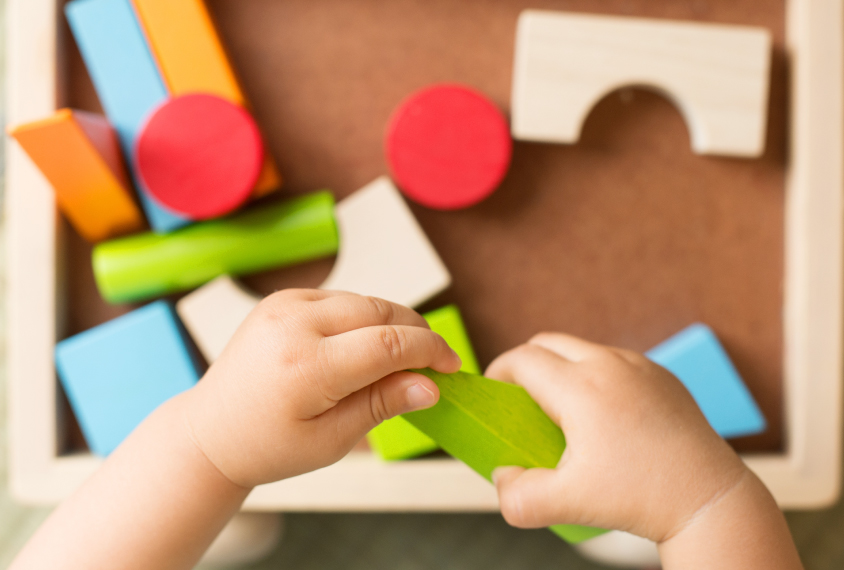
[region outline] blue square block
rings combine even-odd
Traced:
[[[63,341],[56,346],[55,357],[59,377],[92,452],[106,457],[157,407],[172,397],[194,386],[200,377],[197,363],[185,341],[184,333],[173,309],[167,302],[159,301]]]
[[[102,105],[120,140],[124,155],[132,173],[143,207],[154,231],[167,232],[188,224],[190,220],[164,207],[144,188],[134,167],[134,149],[137,138],[149,115],[168,98],[168,93],[133,7],[131,0],[74,0],[66,5],[65,12],[70,26]]]
[[[725,439],[756,434],[765,431],[767,424],[759,408],[713,331],[703,324],[694,324],[648,352],[646,356],[678,377],[692,395],[712,427]]]

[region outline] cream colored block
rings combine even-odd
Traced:
[[[388,178],[382,177],[343,200],[335,207],[341,242],[341,246],[335,266],[322,288],[374,296],[412,307],[420,305],[449,286],[452,280],[448,271],[397,189]],[[242,288],[229,277],[221,277],[183,298],[177,305],[177,311],[200,350],[209,362],[213,362],[221,353],[241,322],[258,303],[260,299]]]
[[[339,203],[336,212],[341,239],[341,246],[334,269],[321,288],[331,290],[340,290],[378,297],[400,304],[412,307],[420,305],[448,287],[451,282],[450,274],[399,192],[389,178],[381,177]]]
[[[239,326],[259,302],[260,298],[245,290],[229,276],[222,276],[182,298],[176,306],[180,318],[202,354],[210,364],[217,359]]]
[[[772,38],[766,29],[741,26],[693,23],[614,16],[599,16],[528,10],[521,14],[518,24],[513,89],[513,136],[520,140],[566,143],[577,143],[586,119],[594,105],[612,91],[628,86],[651,88],[669,97],[682,113],[690,130],[693,150],[699,154],[730,155],[752,157],[761,155],[764,149],[767,113]]]

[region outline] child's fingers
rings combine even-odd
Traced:
[[[528,343],[528,344],[542,347],[564,358],[573,362],[579,362],[588,359],[598,357],[607,352],[607,347],[572,336],[560,333],[541,333],[534,336]]]
[[[402,414],[428,408],[436,404],[439,398],[439,391],[435,383],[423,375],[403,371],[392,374],[351,395],[343,400],[329,412],[325,414],[325,421],[335,421],[340,424],[342,433],[348,433],[351,440],[355,441],[386,420]]]
[[[287,303],[291,301],[300,301],[311,302],[320,301],[331,297],[352,295],[352,293],[314,289],[307,289],[291,288],[278,291],[266,297],[262,303],[273,305],[276,303]]]
[[[521,385],[549,416],[557,422],[564,416],[562,408],[568,399],[565,394],[566,382],[560,382],[559,379],[572,378],[576,373],[576,365],[562,358],[541,346],[526,344],[505,353],[491,363],[486,372],[486,377]]]
[[[358,329],[323,339],[322,370],[333,371],[322,390],[323,394],[331,400],[337,401],[395,372],[409,369],[429,367],[444,373],[456,372],[462,364],[458,356],[439,335],[426,328],[411,326],[385,325]]]
[[[502,515],[510,525],[520,528],[538,528],[576,521],[566,506],[566,491],[563,479],[558,471],[551,469],[526,469],[519,467],[500,467],[493,472],[493,480],[497,488]]]
[[[428,329],[427,323],[423,317],[410,308],[375,297],[352,295],[347,295],[328,298],[312,305],[313,323],[319,333],[325,336],[333,336],[360,328],[383,325],[417,326]]]

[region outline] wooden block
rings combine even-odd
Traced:
[[[440,449],[440,445],[401,416],[397,416],[381,423],[367,434],[367,442],[375,455],[384,461],[402,461],[430,454]]]
[[[522,387],[466,373],[443,374],[427,369],[418,371],[433,380],[440,389],[440,400],[433,408],[403,415],[405,419],[437,442],[445,451],[466,464],[490,482],[493,470],[502,466],[519,466],[527,468],[555,468],[565,450],[566,442],[562,431],[541,409]],[[571,542],[578,542],[602,534],[603,530],[570,525],[557,525],[551,529],[561,537]]]
[[[480,374],[481,370],[459,308],[455,305],[451,304],[426,313],[423,316],[432,330],[441,336],[460,357],[462,361],[461,371],[472,374]]]
[[[170,231],[187,224],[189,220],[170,211],[152,198],[139,182],[132,160],[135,141],[148,115],[166,100],[168,93],[160,76],[134,12],[131,0],[75,0],[65,5],[65,13],[102,105],[120,140],[124,155],[133,174],[141,201],[149,222],[155,231]]]
[[[176,306],[177,312],[198,348],[208,362],[211,363],[217,359],[238,327],[260,301],[259,297],[245,290],[229,276],[222,276],[180,299]]]
[[[97,455],[107,456],[156,408],[170,398],[190,388],[198,381],[200,374],[196,362],[187,345],[175,313],[168,303],[159,301],[61,342],[56,346],[55,355],[59,377],[91,450]]]
[[[432,439],[409,423],[405,418],[399,416],[383,422],[366,436],[371,448],[380,458],[388,461],[403,460],[421,456],[439,449],[439,445]],[[467,333],[459,310],[456,305],[449,305],[423,315],[432,330],[442,336],[453,350],[461,357],[463,364],[461,371],[473,374],[480,374],[480,369],[470,340]]]
[[[397,184],[408,197],[418,203],[434,209],[451,210],[466,208],[481,202],[494,192],[508,171],[512,155],[512,142],[507,121],[496,105],[479,92],[461,85],[443,84],[426,88],[415,93],[402,102],[393,115],[387,130],[385,147],[390,170]]]
[[[240,86],[225,49],[206,6],[204,0],[133,0],[139,18],[166,85],[173,96],[195,93],[213,94],[242,107],[249,108],[247,100]],[[266,153],[261,177],[254,190],[254,197],[264,196],[281,186],[281,177],[270,154]]]
[[[667,369],[680,379],[689,391],[715,431],[725,438],[743,437],[764,432],[767,427],[765,419],[754,399],[739,375],[726,352],[711,329],[703,324],[694,324],[648,352],[649,358]]]
[[[519,140],[574,143],[579,139],[584,121],[595,104],[610,92],[625,86],[640,86],[652,88],[669,96],[685,117],[691,133],[692,147],[696,153],[753,157],[761,155],[764,149],[772,38],[767,30],[751,27],[651,20],[631,17],[599,16],[528,10],[522,13],[518,23],[513,88],[513,136]]]
[[[153,112],[143,128],[135,147],[135,160],[140,177],[148,190],[162,205],[192,220],[206,220],[226,215],[239,208],[250,196],[261,172],[264,152],[260,133],[252,117],[245,109],[215,95],[195,93],[171,98]]]
[[[112,128],[104,117],[84,112],[62,109],[51,117],[12,128],[10,132],[51,184],[59,207],[80,235],[92,243],[143,229],[145,224],[143,216],[133,199],[118,143]]]
[[[104,299],[111,303],[128,303],[186,290],[202,285],[224,274],[242,275],[317,259],[335,254],[338,247],[337,227],[334,216],[334,199],[331,193],[323,191],[272,204],[256,207],[227,218],[198,223],[166,235],[151,233],[139,234],[97,245],[93,252],[93,268],[98,288]]]
[[[336,215],[341,238],[341,247],[333,270],[321,288],[331,290],[341,290],[378,297],[410,307],[418,306],[447,288],[451,282],[451,276],[413,214],[389,178],[381,177],[337,204]]]
[[[425,302],[449,286],[451,281],[450,274],[399,193],[388,179],[380,178],[337,204],[335,211],[340,237],[340,248],[334,269],[321,288],[347,291],[380,297],[412,308]],[[224,277],[184,297],[177,306],[180,315],[206,359],[211,363],[217,358],[247,313],[246,305],[256,306],[259,299],[246,293],[228,278]]]

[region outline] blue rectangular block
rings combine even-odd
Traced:
[[[712,427],[725,439],[756,434],[765,431],[767,424],[759,408],[713,331],[703,324],[694,324],[648,352],[647,357],[667,369],[680,379],[694,398]]]
[[[199,378],[197,362],[185,342],[185,334],[172,307],[166,301],[159,301],[60,342],[55,351],[56,366],[62,384],[92,452],[106,457],[152,412],[165,401],[195,385]]]
[[[74,0],[66,5],[65,13],[104,110],[119,136],[126,161],[130,166],[141,201],[151,226],[155,231],[166,232],[188,224],[189,220],[169,210],[159,203],[144,189],[135,169],[133,157],[135,141],[149,114],[168,98],[168,93],[134,10],[131,0]]]

